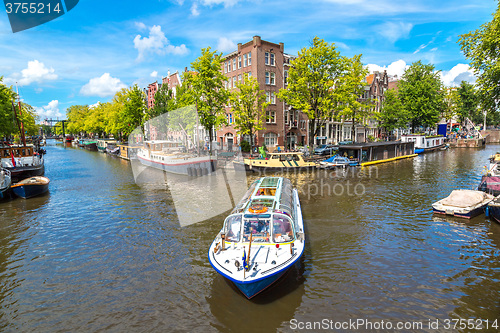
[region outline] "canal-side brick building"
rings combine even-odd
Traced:
[[[288,136],[289,142],[299,142],[304,136],[300,127],[300,120],[299,113],[277,99],[277,94],[285,85],[288,67],[292,56],[284,53],[284,44],[262,40],[260,36],[254,36],[252,40],[243,44],[239,43],[236,50],[224,56],[222,60],[222,72],[227,77],[226,88],[231,91],[236,89],[236,83],[242,83],[245,74],[256,78],[261,88],[266,93],[266,100],[270,103],[266,110],[265,129],[259,131],[255,134],[254,143],[259,146],[265,145],[272,150],[275,146],[285,146]],[[226,110],[226,117],[229,125],[217,130],[216,134],[218,144],[225,149],[231,149],[234,144],[239,144],[242,138],[238,136],[234,127],[234,116],[229,106]],[[248,136],[242,139],[249,141]]]

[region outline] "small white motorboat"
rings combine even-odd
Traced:
[[[494,199],[493,195],[481,191],[460,189],[458,190],[453,190],[449,196],[436,202],[432,205],[434,213],[443,214],[466,218],[471,218],[483,213],[488,203]]]

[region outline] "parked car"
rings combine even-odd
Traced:
[[[329,144],[324,144],[314,150],[314,154],[317,155],[332,155],[336,149],[337,148],[333,145]]]

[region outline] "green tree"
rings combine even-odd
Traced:
[[[444,101],[444,107],[443,111],[442,116],[446,121],[451,120],[454,116],[458,115],[459,110],[460,106],[460,96],[456,88],[446,88],[445,92]]]
[[[21,102],[21,108],[22,112],[20,117],[19,118],[23,125],[25,133],[25,135],[37,135],[39,132],[39,125],[36,124],[37,120],[38,120],[38,116],[35,110],[31,105]]]
[[[288,85],[286,89],[280,89],[278,97],[294,108],[300,110],[309,117],[309,142],[311,151],[314,143],[314,137],[318,135],[319,131],[324,125],[328,119],[335,117],[338,105],[345,99],[342,95],[342,90],[338,89],[341,83],[341,78],[345,74],[348,67],[348,60],[337,51],[335,44],[328,44],[322,39],[315,37],[311,47],[302,49],[298,54],[298,58],[292,61],[288,79]]]
[[[422,64],[420,60],[410,66],[404,73],[399,85],[399,96],[403,106],[410,115],[411,126],[413,132],[418,126],[430,127],[435,126],[444,108],[443,87],[438,71],[434,71],[434,66],[430,64]]]
[[[338,91],[341,92],[340,96],[342,102],[339,106],[340,111],[336,118],[345,119],[352,119],[351,136],[354,142],[355,140],[355,127],[356,123],[364,124],[367,119],[370,115],[370,111],[373,106],[373,102],[361,103],[360,98],[364,92],[364,87],[367,85],[366,78],[368,71],[363,65],[361,61],[361,55],[356,55],[352,58],[347,58],[346,60],[347,68],[345,74],[339,78]]]
[[[97,134],[100,136],[106,131],[106,121],[105,110],[108,103],[97,103],[97,105],[92,106],[89,111],[86,115],[85,120],[84,130],[88,133]]]
[[[175,109],[175,98],[171,89],[169,89],[167,84],[162,84],[160,88],[154,95],[155,102],[153,108],[146,108],[146,119],[144,120],[149,120],[153,118]]]
[[[0,76],[0,137],[9,136],[14,133],[18,133],[17,126],[15,125],[14,118],[12,102],[14,101],[16,95],[12,88],[7,86],[2,83],[3,77]]]
[[[125,97],[119,118],[121,123],[121,131],[124,136],[128,137],[136,127],[142,127],[146,108],[146,98],[145,94],[142,89],[141,90],[136,83],[133,87],[127,89]]]
[[[90,112],[88,105],[73,105],[66,109],[66,119],[68,120],[67,129],[68,133],[79,134],[85,131],[84,126],[85,128],[85,122],[86,118]]]
[[[185,82],[189,87],[199,115],[201,125],[208,131],[210,143],[210,154],[212,149],[213,135],[214,129],[226,124],[225,107],[229,97],[229,93],[224,87],[224,83],[227,79],[222,73],[221,69],[222,59],[221,61],[222,54],[217,54],[216,51],[210,51],[210,47],[202,49],[202,55],[190,64],[195,73],[187,73],[185,76]]]
[[[459,105],[458,114],[460,122],[464,122],[466,118],[477,120],[478,108],[478,95],[474,86],[474,85],[466,81],[462,81],[460,85],[457,90],[459,97]]]
[[[384,92],[384,98],[380,114],[380,124],[389,132],[393,131],[400,128],[407,128],[407,126],[410,121],[410,116],[403,106],[400,99],[399,100],[398,91],[394,89],[389,89]]]
[[[460,36],[459,41],[462,50],[465,56],[470,62],[470,64],[477,78],[476,85],[480,96],[479,100],[482,107],[489,112],[493,112],[497,110],[500,99],[500,85],[497,83],[500,82],[500,68],[499,64],[500,56],[499,49],[500,51],[500,24],[500,1],[491,21],[484,24],[476,30]]]
[[[240,135],[250,135],[250,146],[254,146],[253,137],[255,132],[264,129],[263,124],[265,117],[265,109],[269,104],[266,100],[266,95],[264,91],[260,89],[257,79],[253,77],[248,77],[248,74],[245,74],[243,83],[236,83],[237,90],[231,93],[229,101],[234,115],[234,127]]]

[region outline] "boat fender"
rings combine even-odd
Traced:
[[[219,251],[220,247],[220,243],[217,243],[214,248],[214,253],[217,253]]]
[[[488,217],[489,217],[489,206],[486,206],[485,211],[485,216]]]

